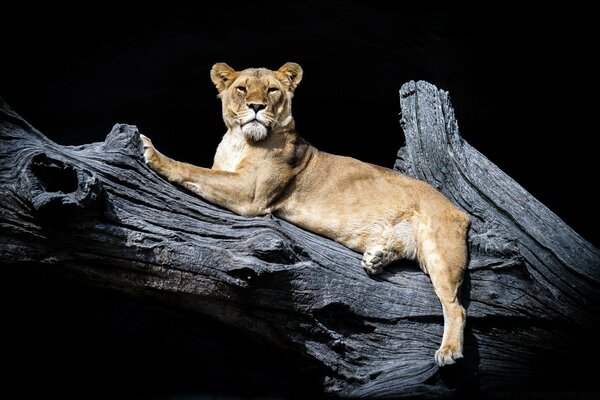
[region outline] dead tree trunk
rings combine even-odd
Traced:
[[[249,218],[234,215],[164,181],[144,165],[137,128],[117,123],[104,142],[70,147],[54,144],[17,115],[3,101],[0,105],[0,254],[4,269],[35,268],[57,272],[100,286],[182,307],[249,331],[278,346],[282,346],[320,368],[324,392],[356,397],[407,396],[449,397],[461,390],[489,393],[527,388],[545,389],[562,388],[560,383],[583,384],[588,375],[584,366],[574,363],[597,334],[600,285],[600,252],[460,137],[448,94],[425,82],[409,82],[399,91],[406,147],[400,149],[396,169],[431,183],[471,215],[470,260],[462,297],[468,314],[464,363],[440,370],[432,358],[441,340],[443,323],[440,306],[428,278],[412,264],[392,266],[378,278],[368,277],[360,267],[360,256],[342,246],[273,217]]]

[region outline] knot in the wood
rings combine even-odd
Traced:
[[[299,256],[288,239],[272,231],[263,230],[258,232],[254,235],[246,240],[246,243],[251,253],[259,259],[270,263],[285,264],[292,264],[301,260]]]
[[[68,194],[77,191],[78,185],[77,174],[73,167],[58,160],[54,160],[48,157],[44,154],[38,154],[32,158],[30,168],[33,175],[37,177],[40,184],[46,192],[59,192],[64,194]]]
[[[105,151],[112,152],[119,152],[133,157],[134,158],[141,158],[143,154],[143,146],[141,142],[139,130],[136,126],[125,124],[115,124],[110,132],[107,136],[103,146]]]
[[[21,193],[24,198],[28,199],[33,208],[43,217],[68,217],[74,215],[79,215],[83,212],[92,212],[97,211],[99,207],[102,191],[100,182],[95,174],[77,168],[67,162],[49,156],[43,153],[39,153],[31,158],[28,166],[19,176]]]

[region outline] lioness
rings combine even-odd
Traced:
[[[239,214],[250,216],[273,214],[301,227],[332,239],[362,254],[362,267],[370,274],[380,273],[387,264],[402,258],[418,260],[423,271],[429,275],[443,308],[444,329],[442,342],[434,357],[439,366],[450,364],[463,357],[463,334],[466,312],[457,299],[467,258],[466,235],[469,218],[430,185],[385,168],[356,160],[319,151],[297,135],[291,111],[291,102],[295,90],[302,78],[303,72],[298,64],[288,62],[277,71],[261,68],[253,68],[236,71],[223,62],[212,66],[211,77],[222,101],[223,119],[228,129],[217,149],[211,170],[172,160],[158,152],[147,137],[142,136],[145,160],[152,169],[174,183],[184,186],[206,199]]]

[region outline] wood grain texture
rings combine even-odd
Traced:
[[[447,93],[426,82],[409,82],[400,89],[401,123],[407,144],[399,151],[395,169],[433,184],[472,217],[469,239],[470,259],[462,295],[467,314],[464,363],[439,370],[432,358],[442,337],[443,320],[440,305],[429,280],[413,263],[399,263],[373,279],[360,268],[360,256],[338,244],[273,217],[247,218],[225,211],[160,178],[143,163],[138,128],[117,123],[104,142],[75,146],[58,146],[18,116],[3,100],[0,105],[0,253],[2,268],[34,268],[137,296],[150,297],[251,332],[321,370],[324,393],[356,397],[413,397],[446,398],[466,393],[483,395],[525,388],[551,388],[588,379],[578,362],[599,332],[600,252],[459,136],[457,122]]]

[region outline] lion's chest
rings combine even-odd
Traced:
[[[224,136],[218,147],[214,158],[213,169],[223,170],[224,171],[235,172],[242,159],[245,157],[248,145],[245,139],[242,135],[229,132],[224,135]]]

